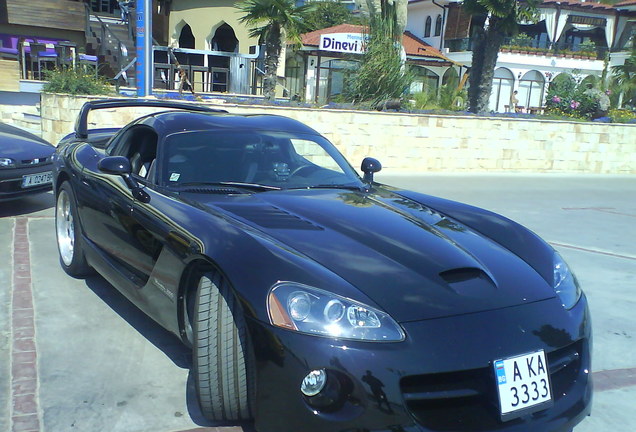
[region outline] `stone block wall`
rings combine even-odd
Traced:
[[[312,127],[332,141],[356,168],[366,155],[380,159],[384,168],[394,173],[439,172],[486,172],[636,174],[636,125],[585,123],[546,120],[460,116],[443,116],[412,114],[217,104],[211,102],[205,104],[225,109],[232,113],[243,114],[275,114],[294,118]],[[43,138],[55,143],[65,135],[72,132],[79,109],[90,98],[50,94],[42,94],[41,110]],[[100,114],[89,117],[89,123],[94,126],[124,125],[141,113],[141,109],[123,113],[113,110],[103,110]]]
[[[40,119],[40,107],[35,105],[3,105],[0,100],[0,122],[16,126],[36,134],[39,134],[41,128]]]

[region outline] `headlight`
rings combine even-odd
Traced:
[[[571,271],[561,256],[555,252],[554,257],[554,288],[562,303],[566,309],[571,309],[578,301],[582,293],[576,276]]]
[[[15,166],[15,162],[13,159],[4,157],[0,157],[0,168],[11,168]]]
[[[274,286],[268,296],[268,310],[270,321],[275,326],[303,333],[319,336],[370,341],[381,341],[392,342],[404,340],[405,336],[400,326],[386,313],[366,305],[334,294],[320,289],[290,282],[285,282]]]

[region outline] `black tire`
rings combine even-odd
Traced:
[[[56,237],[60,264],[66,273],[73,277],[79,278],[87,276],[94,272],[92,268],[87,263],[82,243],[79,220],[76,205],[74,193],[69,183],[65,181],[62,184],[57,193],[56,200],[55,220],[56,228]]]
[[[252,420],[252,405],[254,399],[252,392],[254,384],[250,343],[243,313],[227,282],[216,272],[204,274],[199,280],[194,310],[193,329],[194,336],[193,351],[193,368],[198,399],[203,415],[210,420],[217,422],[236,422]]]

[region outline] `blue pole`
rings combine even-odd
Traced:
[[[152,0],[136,0],[136,54],[137,59],[136,66],[136,75],[137,95],[140,97],[145,97],[152,94],[152,81],[153,70],[152,45],[152,13],[151,6]]]

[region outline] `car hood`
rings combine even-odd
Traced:
[[[464,225],[432,209],[384,189],[376,189],[374,193],[340,190],[313,189],[262,193],[235,197],[220,202],[213,199],[215,207],[269,235],[316,261],[354,286],[400,322],[435,318],[502,308],[554,297],[555,291],[535,270],[517,256],[497,243]]]
[[[51,155],[55,149],[52,145],[41,139],[37,136],[8,125],[0,124],[0,157],[9,157],[17,160],[24,159],[29,159],[47,157]]]

